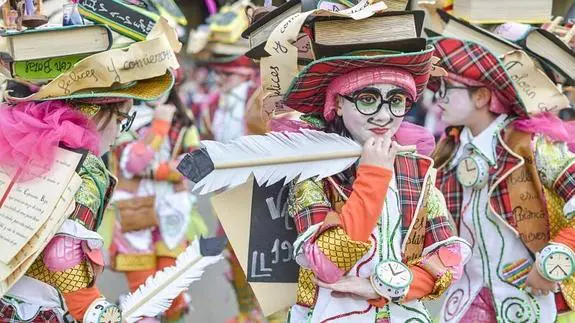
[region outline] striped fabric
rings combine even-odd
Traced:
[[[419,52],[388,55],[366,56],[344,56],[330,57],[314,61],[304,68],[294,80],[284,97],[284,104],[297,111],[304,113],[323,113],[323,109],[325,100],[325,91],[333,79],[337,77],[358,69],[378,67],[395,67],[404,69],[413,75],[416,85],[418,98],[422,93],[427,84],[431,67],[431,60],[433,49],[429,46],[426,50]]]
[[[531,261],[524,259],[517,260],[518,261],[504,265],[502,272],[503,278],[508,282],[519,288],[524,288],[529,272],[531,271],[532,265]]]
[[[436,64],[453,74],[484,83],[487,87],[498,91],[500,95],[499,98],[503,100],[505,104],[509,104],[514,112],[520,116],[527,116],[526,112],[519,101],[517,92],[509,75],[506,71],[502,62],[493,54],[487,49],[475,43],[454,38],[448,38],[438,37],[429,39],[429,43],[435,47],[434,56],[442,59]]]

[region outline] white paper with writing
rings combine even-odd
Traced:
[[[58,148],[52,168],[41,176],[22,174],[25,178],[34,178],[26,181],[19,181],[16,175],[11,178],[11,186],[0,198],[0,262],[7,264],[13,259],[30,240],[47,220],[54,210],[58,201],[64,192],[82,159],[82,155],[72,151]]]
[[[75,209],[75,205],[74,196],[82,184],[82,180],[79,175],[74,174],[64,192],[60,198],[54,211],[45,223],[28,243],[24,247],[14,260],[19,257],[19,265],[13,263],[9,265],[0,262],[0,296],[4,295],[26,272],[59,229],[68,217]]]
[[[519,96],[522,100],[527,110],[528,114],[533,115],[544,112],[550,112],[556,114],[562,109],[569,107],[569,100],[549,78],[540,70],[535,65],[532,59],[524,51],[513,51],[503,55],[503,60],[505,68],[510,75],[516,87]]]
[[[260,59],[260,68],[262,75],[263,88],[265,92],[269,92],[274,96],[279,96],[286,93],[293,79],[299,73],[297,61],[298,57],[298,48],[292,44],[297,41],[300,30],[304,22],[310,15],[321,16],[328,16],[347,17],[357,20],[367,18],[378,12],[385,10],[387,7],[384,2],[377,0],[363,0],[352,8],[338,12],[336,12],[319,9],[301,13],[297,13],[283,20],[272,32],[265,46],[265,50],[271,56]]]

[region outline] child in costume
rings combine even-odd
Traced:
[[[294,244],[297,262],[301,266],[298,285],[297,302],[290,311],[289,322],[404,322],[411,320],[431,322],[430,316],[421,301],[439,297],[458,276],[469,250],[466,243],[453,235],[443,197],[433,185],[433,161],[423,154],[429,153],[434,145],[433,136],[423,129],[403,121],[411,106],[422,94],[431,70],[432,48],[428,47],[418,51],[387,55],[378,48],[315,60],[301,71],[284,97],[284,104],[297,111],[307,114],[314,113],[316,117],[308,115],[302,118],[325,131],[349,137],[364,147],[360,163],[334,176],[320,181],[306,180],[293,185],[287,203],[300,237]],[[405,145],[415,144],[420,153],[400,151],[398,144]]]
[[[110,251],[113,269],[125,273],[132,293],[151,276],[158,271],[175,264],[176,257],[185,250],[188,244],[188,233],[196,197],[190,193],[186,181],[176,169],[177,159],[181,154],[195,149],[199,141],[199,135],[188,110],[184,106],[178,94],[178,86],[183,79],[183,69],[178,69],[176,75],[176,85],[167,96],[152,104],[140,104],[134,109],[139,115],[133,124],[138,138],[118,147],[114,152],[119,165],[119,183],[114,195],[114,200],[120,220],[116,224],[113,241]],[[187,310],[189,300],[185,294],[180,294],[165,313],[167,320],[174,321],[181,319]],[[141,216],[152,217],[153,219],[142,219],[135,224],[128,218],[134,216],[132,208],[143,201],[149,201],[145,208],[134,209]],[[195,215],[193,227],[206,227],[202,220]],[[150,317],[147,321],[160,321]]]
[[[434,158],[438,167],[437,186],[444,194],[448,210],[453,217],[460,236],[472,243],[473,252],[461,279],[449,288],[440,314],[442,322],[554,322],[559,314],[573,309],[575,293],[573,282],[575,239],[572,217],[575,211],[575,183],[572,178],[575,171],[575,157],[573,153],[572,128],[550,112],[530,115],[518,95],[518,89],[498,58],[480,44],[451,38],[438,38],[431,41],[435,48],[434,56],[441,58],[438,65],[447,71],[447,76],[431,84],[443,113],[442,119],[451,125],[435,151]]]
[[[26,165],[32,162],[43,163],[52,158],[54,149],[61,143],[70,148],[85,149],[89,152],[79,171],[83,182],[75,197],[76,208],[25,274],[0,301],[0,316],[1,320],[36,322],[65,322],[73,320],[88,322],[120,322],[121,314],[116,306],[103,298],[95,283],[104,266],[102,251],[103,241],[100,235],[96,233],[117,181],[110,175],[100,157],[107,152],[114,141],[120,128],[124,131],[128,129],[135,115],[128,113],[132,105],[132,98],[143,99],[156,99],[171,87],[173,77],[169,74],[153,79],[156,85],[147,88],[147,94],[126,96],[111,89],[94,94],[95,98],[87,98],[81,94],[72,94],[57,100],[38,102],[27,101],[3,105],[0,111],[0,121],[3,131],[0,135],[2,156],[0,161],[2,165]],[[25,97],[32,93],[27,86],[15,85],[17,89],[10,94]],[[136,93],[141,90],[140,81],[132,89]],[[8,90],[14,89],[10,84]]]

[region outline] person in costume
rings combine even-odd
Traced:
[[[138,115],[134,122],[135,139],[119,146],[114,152],[119,167],[118,172],[119,182],[113,198],[120,221],[116,222],[110,253],[113,270],[125,273],[130,291],[133,292],[151,276],[157,272],[175,264],[176,258],[188,245],[188,228],[193,225],[195,229],[206,227],[201,218],[194,212],[194,224],[191,223],[196,197],[190,193],[186,181],[176,169],[177,159],[181,154],[194,150],[199,145],[199,135],[190,112],[183,104],[178,93],[179,85],[183,79],[183,68],[176,71],[176,84],[168,94],[159,100],[150,103],[137,105],[134,109]],[[164,314],[168,321],[176,321],[182,318],[188,308],[189,296],[181,293]],[[160,321],[157,319],[148,317],[147,321]],[[137,220],[130,220],[135,215]]]
[[[440,61],[437,65],[447,71],[447,75],[429,83],[443,112],[442,119],[450,125],[433,154],[438,169],[437,186],[444,194],[448,210],[452,215],[460,236],[472,243],[472,257],[465,267],[463,277],[448,289],[440,314],[442,322],[555,322],[559,314],[570,311],[575,304],[574,273],[575,228],[572,219],[575,209],[575,181],[575,158],[572,135],[573,127],[563,122],[551,112],[532,114],[521,100],[516,86],[498,58],[481,45],[472,42],[440,37],[430,40]]]
[[[433,186],[433,161],[424,155],[433,149],[434,137],[422,128],[403,121],[411,106],[422,94],[431,70],[432,48],[428,47],[415,52],[386,55],[377,48],[324,58],[307,65],[295,79],[285,95],[283,103],[293,109],[305,114],[302,118],[310,123],[312,127],[351,138],[364,147],[359,164],[322,181],[306,180],[291,186],[287,210],[294,220],[299,236],[294,245],[296,260],[301,267],[299,277],[296,305],[291,308],[289,322],[405,322],[410,319],[426,322],[432,322],[421,300],[439,297],[458,276],[469,250],[467,243],[453,235],[443,197]],[[415,145],[418,152],[401,150],[399,145]]]
[[[84,93],[75,93],[51,100],[37,101],[15,100],[4,103],[0,110],[0,122],[2,130],[0,134],[0,165],[19,166],[35,163],[48,166],[52,163],[55,149],[60,144],[73,149],[85,149],[89,152],[78,172],[83,182],[75,196],[76,208],[25,274],[0,301],[0,320],[35,322],[68,322],[73,320],[87,322],[119,322],[121,315],[118,308],[103,297],[94,283],[105,267],[102,253],[103,241],[97,230],[116,183],[115,178],[108,172],[101,158],[112,146],[119,131],[128,130],[136,114],[127,114],[132,105],[132,98],[143,99],[155,99],[169,89],[173,82],[170,72],[163,76],[150,79],[154,86],[138,81],[123,93],[113,89],[106,89],[88,94]],[[11,98],[25,98],[36,91],[39,87],[9,81],[8,90]]]

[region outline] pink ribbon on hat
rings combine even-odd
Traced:
[[[488,88],[492,93],[490,105],[490,111],[497,114],[508,114],[512,112],[510,105],[505,103],[506,101],[498,90],[492,88],[479,81],[461,76],[453,73],[449,73],[445,78],[452,81],[464,84],[464,85],[472,87],[484,87]]]
[[[338,95],[347,95],[355,91],[370,85],[381,84],[390,84],[398,86],[406,90],[410,96],[410,99],[415,100],[417,96],[416,85],[412,75],[408,72],[398,68],[384,67],[376,67],[372,68],[367,68],[359,69],[349,73],[340,76],[334,79],[329,85],[326,91],[326,97],[324,105],[324,117],[326,121],[330,121],[334,119],[336,110],[338,106],[337,101]]]

